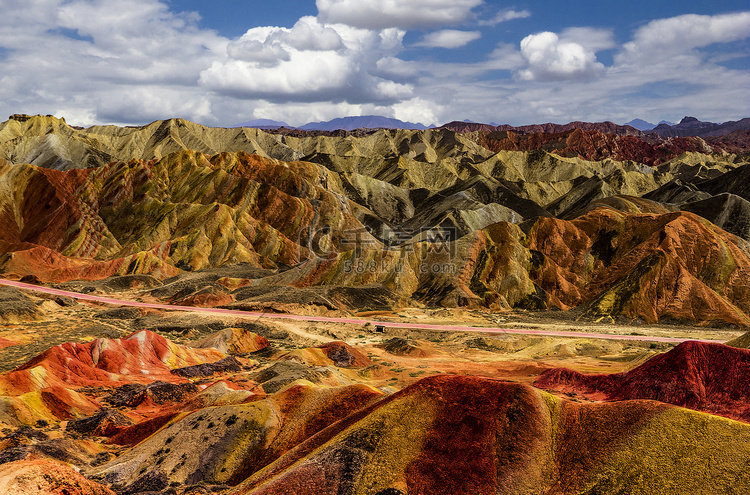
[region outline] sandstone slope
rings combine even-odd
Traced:
[[[745,366],[750,351],[688,342],[623,374],[590,376],[568,370],[543,372],[545,366],[525,366],[535,375],[542,372],[535,385],[577,396],[574,400],[562,399],[528,385],[463,373],[479,369],[445,352],[456,343],[439,348],[395,339],[368,348],[333,340],[313,346],[291,346],[287,334],[268,341],[237,327],[227,327],[183,347],[145,329],[126,339],[96,340],[53,347],[19,368],[1,376],[4,430],[0,442],[0,484],[25,489],[14,473],[21,473],[42,490],[87,494],[190,493],[258,494],[263,493],[519,493],[608,493],[624,487],[641,492],[704,493],[706,487],[723,492],[750,488],[745,466],[750,459]],[[420,371],[403,389],[393,388],[394,360]],[[430,367],[448,358],[460,374],[440,373]],[[74,466],[54,469],[60,476],[40,476],[40,469],[50,469],[54,461]],[[741,419],[735,421],[671,404]],[[605,402],[580,402],[591,397]],[[78,468],[86,479],[69,470]]]
[[[654,357],[645,363],[625,373],[606,375],[587,375],[567,369],[555,369],[544,372],[535,382],[535,387],[562,392],[573,392],[599,400],[612,401],[639,399],[650,399],[750,422],[749,390],[746,385],[750,371],[750,351],[722,345],[693,342],[685,342],[666,353]]]
[[[639,492],[657,491],[669,482],[670,492],[685,491],[699,493],[708,485],[714,490],[744,489],[749,480],[743,469],[747,449],[732,450],[750,431],[746,425],[650,401],[630,401],[614,404],[577,404],[558,399],[527,386],[474,377],[446,376],[426,379],[321,431],[242,483],[232,494],[335,493],[346,490],[352,493],[406,494],[469,493],[583,493],[606,492],[625,486]],[[705,464],[706,457],[720,452],[722,469],[713,470],[714,463]],[[677,449],[685,454],[679,456],[669,455]],[[705,441],[718,442],[709,448]]]
[[[149,274],[160,280],[195,270],[247,265],[257,271],[249,276],[238,271],[169,295],[172,303],[254,307],[260,293],[241,300],[229,291],[244,287],[294,287],[286,299],[297,297],[331,309],[351,309],[353,300],[332,302],[325,295],[296,290],[313,286],[381,287],[398,306],[412,304],[528,309],[576,308],[591,318],[624,316],[649,322],[665,319],[745,326],[749,324],[745,279],[748,268],[747,166],[745,156],[703,148],[666,155],[638,140],[643,156],[618,156],[627,139],[642,139],[577,128],[560,135],[518,134],[517,149],[507,150],[485,135],[440,129],[421,131],[388,130],[337,135],[271,134],[252,129],[214,129],[175,119],[137,128],[99,127],[76,129],[53,117],[15,117],[0,127],[6,161],[0,163],[0,226],[7,234],[0,242],[0,271],[8,277],[34,277],[47,282],[105,278],[112,275]],[[55,144],[31,153],[42,135],[55,137]],[[596,156],[585,150],[592,146],[610,150]],[[81,153],[108,158],[95,163]]]

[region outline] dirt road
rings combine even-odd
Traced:
[[[0,279],[0,285],[54,295],[68,296],[76,299],[114,305],[196,313],[249,318],[261,318],[287,320],[295,320],[309,322],[329,322],[364,326],[368,324],[388,328],[393,328],[461,332],[516,334],[543,336],[637,341],[679,343],[688,340],[721,343],[722,340],[694,339],[640,335],[614,334],[530,329],[444,325],[346,318],[253,312],[216,308],[207,308],[150,303],[123,300],[95,295],[78,293],[14,281]]]

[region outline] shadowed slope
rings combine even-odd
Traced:
[[[744,165],[730,171],[725,174],[697,185],[703,191],[713,194],[730,193],[750,201],[750,165]]]
[[[34,302],[28,296],[18,289],[7,287],[0,287],[0,323],[9,323],[38,320],[42,319],[43,314]]]
[[[706,199],[681,205],[680,208],[684,211],[689,211],[705,218],[721,228],[750,242],[750,201],[741,197],[728,193],[722,193]]]

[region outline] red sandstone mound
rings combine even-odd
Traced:
[[[221,360],[225,355],[214,349],[193,349],[177,345],[148,330],[141,330],[124,339],[96,339],[86,343],[67,343],[53,347],[16,369],[0,377],[0,388],[4,394],[19,395],[31,391],[55,387],[65,388],[98,385],[110,386],[120,383],[149,383],[157,380],[172,381],[185,381],[171,373],[172,369]]]
[[[15,426],[90,416],[101,410],[101,404],[98,396],[90,394],[88,387],[134,387],[138,389],[121,404],[141,410],[135,419],[183,401],[198,390],[186,377],[171,372],[174,370],[221,360],[225,355],[215,349],[193,349],[175,344],[152,332],[143,329],[124,339],[97,339],[84,343],[68,343],[52,347],[13,371],[0,375],[0,422]]]
[[[618,125],[608,121],[593,123],[576,121],[565,124],[555,124],[551,123],[541,124],[535,124],[515,127],[508,125],[493,126],[493,125],[454,121],[440,127],[462,133],[479,131],[494,132],[511,131],[522,134],[529,134],[544,133],[549,134],[562,133],[578,129],[586,131],[597,131],[608,134],[622,135],[629,135],[643,137],[643,132],[629,125]]]
[[[651,399],[750,422],[750,350],[731,347],[720,344],[685,342],[666,353],[657,356],[629,372],[606,375],[587,375],[564,368],[545,371],[536,381],[534,386],[555,391],[580,393],[595,399],[614,401],[634,399]]]
[[[634,129],[635,133],[619,132],[615,134],[616,129],[578,128],[565,130],[553,129],[549,131],[542,129],[532,130],[528,133],[519,133],[509,129],[494,131],[484,129],[477,133],[477,142],[488,149],[495,151],[508,150],[523,151],[542,150],[562,156],[577,157],[588,160],[600,160],[608,158],[620,161],[631,160],[649,165],[659,165],[686,152],[704,153],[708,151],[715,153],[727,152],[732,153],[748,150],[739,133],[736,138],[728,137],[703,139],[695,137],[683,137],[663,138],[652,134],[645,138],[637,135],[638,131]]]
[[[643,493],[657,492],[668,481],[673,492],[697,492],[707,485],[720,492],[730,488],[750,489],[750,482],[743,474],[750,452],[743,443],[733,455],[738,461],[722,462],[722,468],[705,460],[718,450],[750,438],[750,426],[651,401],[634,401],[581,405],[558,399],[528,386],[475,377],[443,376],[425,379],[322,430],[229,492],[233,495],[363,492],[383,495],[410,494],[585,493],[611,493],[621,486]],[[703,448],[708,437],[722,444]],[[696,430],[696,423],[702,423],[702,431]],[[669,429],[669,437],[659,433]],[[702,445],[693,450],[686,445]]]
[[[191,344],[191,347],[198,348],[214,348],[225,354],[245,354],[255,352],[267,348],[270,344],[268,339],[255,333],[243,328],[235,328],[229,327],[204,337],[198,341]]]

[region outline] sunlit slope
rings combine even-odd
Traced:
[[[527,386],[473,377],[447,376],[428,378],[320,432],[241,484],[232,494],[337,493],[344,488],[351,493],[463,493],[484,494],[507,493],[590,493],[625,489],[634,493],[705,493],[747,489],[750,480],[744,468],[750,454],[743,445],[750,436],[750,427],[745,424],[648,401],[630,401],[613,404],[577,404],[555,398]]]
[[[158,160],[115,162],[93,169],[60,171],[6,162],[0,166],[0,224],[7,236],[0,242],[0,267],[7,277],[31,275],[49,281],[104,278],[111,275],[147,273],[163,279],[183,271],[245,263],[249,266],[271,270],[265,278],[225,280],[226,287],[257,286],[382,285],[405,301],[413,299],[430,305],[536,309],[581,307],[593,318],[621,315],[650,322],[666,319],[747,325],[750,298],[746,282],[750,269],[748,242],[695,215],[631,196],[614,196],[596,200],[566,220],[555,218],[509,190],[502,182],[481,175],[453,186],[443,193],[406,204],[407,195],[392,194],[405,202],[361,201],[362,188],[353,191],[343,176],[317,164],[301,161],[285,162],[240,152],[211,155],[183,150]],[[531,219],[498,203],[504,200]],[[362,184],[385,184],[362,176]],[[372,190],[371,198],[389,198]]]

